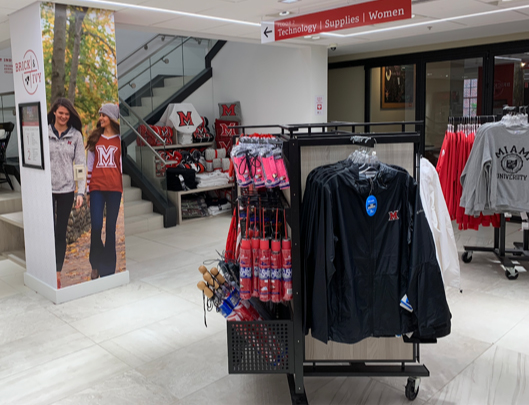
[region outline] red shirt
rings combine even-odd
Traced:
[[[94,190],[103,191],[112,191],[123,192],[122,177],[121,146],[121,139],[118,134],[108,138],[102,135],[95,146],[95,151],[88,151],[88,160],[87,187],[89,192]]]

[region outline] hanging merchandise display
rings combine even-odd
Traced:
[[[439,263],[445,286],[450,286],[460,290],[460,268],[457,247],[452,225],[441,187],[438,175],[434,166],[426,158],[421,158],[420,167],[420,195],[426,217],[431,230],[435,245],[437,259]]]
[[[232,159],[241,195],[237,200],[237,221],[232,220],[226,248],[235,263],[247,263],[248,245],[252,248],[252,256],[259,255],[259,261],[253,260],[252,302],[259,302],[267,308],[288,308],[287,312],[273,319],[254,322],[228,322],[229,373],[288,373],[293,400],[303,398],[303,376],[407,376],[406,396],[411,400],[416,397],[421,376],[429,376],[429,371],[419,361],[419,343],[432,343],[451,332],[451,318],[432,234],[421,202],[419,182],[420,156],[424,140],[420,130],[359,135],[358,127],[392,125],[396,123],[340,123],[340,127],[352,127],[350,132],[338,130],[336,123],[277,126],[281,133],[273,138],[253,140],[245,135],[245,130],[256,127],[241,127],[243,134],[233,150]],[[413,178],[405,169],[378,161],[377,155],[366,150],[354,153],[344,161],[329,160],[334,156],[347,157],[346,151],[361,147],[372,147],[377,144],[413,144]],[[276,343],[288,348],[288,361],[271,362],[255,351],[246,334],[260,329],[279,331]],[[269,156],[253,149],[267,148],[275,146],[288,157],[290,191],[284,192],[278,187],[267,189],[266,182],[281,177],[281,169],[271,168]],[[373,337],[383,337],[388,339],[372,339],[357,346],[343,345]],[[423,122],[402,122],[402,128],[422,126]],[[256,187],[260,167],[265,185]],[[322,345],[306,333],[310,332],[319,340],[332,343]],[[372,358],[389,364],[367,364]],[[306,150],[310,150],[311,162],[304,160]],[[286,305],[277,305],[277,294]],[[371,354],[363,355],[364,345]],[[278,268],[282,270],[278,284]]]
[[[229,320],[240,321],[250,321],[262,319],[258,312],[249,302],[241,300],[239,290],[231,284],[226,281],[226,277],[230,278],[230,272],[226,275],[220,274],[217,268],[213,268],[209,272],[205,266],[200,266],[199,269],[203,276],[204,281],[198,282],[197,287],[203,291],[204,299],[208,297],[208,311],[215,307],[217,312]]]
[[[450,216],[451,220],[456,220],[460,230],[472,229],[478,230],[480,225],[500,227],[500,219],[498,215],[487,215],[484,213],[478,213],[477,216],[466,214],[464,208],[460,206],[460,201],[463,191],[460,179],[474,144],[476,132],[480,128],[480,124],[486,120],[494,117],[487,116],[474,117],[450,118],[438,161],[436,168]],[[459,125],[455,124],[459,121]]]
[[[230,236],[240,231],[240,237],[228,236],[226,251],[236,251],[234,259],[238,261],[241,269],[240,274],[241,298],[246,299],[253,297],[259,298],[260,301],[278,303],[292,300],[291,281],[291,267],[283,268],[283,261],[288,267],[291,261],[282,259],[284,254],[288,260],[288,249],[282,252],[282,240],[284,247],[288,245],[286,223],[283,229],[284,213],[282,198],[279,191],[263,189],[261,193],[254,192],[239,197],[239,206],[238,224],[232,222]],[[287,286],[289,291],[284,292],[283,286]],[[235,242],[237,247],[232,247]]]
[[[252,185],[256,188],[265,187],[269,188],[280,187],[280,189],[288,189],[290,186],[289,180],[282,154],[282,142],[271,135],[255,135],[244,136],[239,139],[239,143],[232,149],[231,155],[234,166],[237,182],[240,187],[247,187]]]
[[[379,162],[367,163],[356,158],[355,163],[350,159],[314,169],[308,176],[303,200],[302,231],[305,270],[307,275],[306,294],[307,306],[305,331],[311,330],[312,336],[324,342],[356,343],[370,336],[378,337],[404,335],[418,339],[433,339],[449,335],[451,327],[451,316],[446,299],[442,277],[436,257],[432,235],[425,217],[416,181],[403,169]]]
[[[493,246],[464,246],[465,251],[461,259],[466,263],[471,262],[473,251],[492,252],[498,257],[508,279],[513,280],[517,279],[519,274],[517,266],[521,260],[529,260],[529,227],[527,217],[529,209],[529,167],[523,163],[529,161],[529,129],[527,107],[514,107],[504,106],[504,115],[501,121],[483,125],[477,130],[475,143],[461,176],[462,193],[460,205],[467,215],[479,215],[500,213],[500,228],[495,230]],[[506,221],[522,223],[523,242],[514,242],[514,249],[506,249]]]
[[[461,175],[461,182],[463,189],[460,204],[467,215],[473,215],[499,213],[529,212],[529,165],[525,164],[529,159],[529,127],[526,114],[505,115],[500,122],[484,125],[479,129],[476,135],[476,141],[466,165]]]

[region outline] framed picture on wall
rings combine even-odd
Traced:
[[[415,78],[414,65],[397,65],[393,66],[385,66],[381,68],[381,109],[397,109],[412,108],[414,104],[415,90]]]
[[[21,144],[22,150],[22,165],[25,167],[44,170],[43,140],[42,135],[42,126],[40,102],[19,104],[18,110],[19,110]]]

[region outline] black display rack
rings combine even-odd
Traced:
[[[368,137],[375,141],[377,145],[388,144],[413,144],[414,151],[413,176],[419,184],[420,168],[420,159],[424,151],[424,137],[420,128],[424,125],[423,121],[366,123],[336,122],[318,124],[269,125],[236,126],[241,132],[237,137],[246,135],[249,130],[266,129],[283,141],[283,151],[290,178],[290,207],[287,207],[287,221],[291,229],[292,248],[293,300],[290,304],[290,319],[281,320],[277,326],[273,321],[251,322],[228,322],[228,341],[229,373],[282,373],[287,374],[293,404],[308,404],[304,386],[304,377],[366,376],[371,377],[389,376],[394,377],[409,377],[405,392],[408,399],[413,400],[417,395],[420,378],[430,374],[425,365],[420,364],[420,347],[418,343],[413,343],[413,360],[401,360],[387,359],[374,361],[328,360],[323,362],[307,361],[305,357],[304,308],[303,286],[304,272],[302,264],[301,237],[302,187],[301,160],[301,148],[309,146],[355,145],[357,136]],[[270,358],[269,352],[260,340],[264,336],[268,336],[264,344],[280,342],[272,348],[275,353],[281,353],[280,361],[271,366],[262,364],[264,358]],[[369,132],[372,127],[393,127],[399,126],[401,131]],[[363,131],[357,132],[360,127]]]

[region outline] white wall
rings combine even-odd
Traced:
[[[364,112],[365,82],[365,74],[363,65],[362,66],[338,69],[329,70],[329,87],[328,91],[329,103],[329,114],[328,112],[329,121],[340,121],[365,122]]]
[[[228,42],[212,61],[213,75],[213,99],[212,108],[216,118],[219,116],[217,103],[224,102],[240,101],[244,125],[255,125],[323,122],[327,121],[327,49],[323,47],[307,47],[301,48]],[[316,115],[316,98],[319,94],[325,97],[325,108],[322,115]],[[208,117],[212,123],[213,118]]]
[[[43,137],[44,170],[30,168],[20,165],[23,212],[27,274],[54,289],[56,288],[55,254],[52,202],[50,161],[49,156],[49,143],[47,135],[46,102],[46,94],[44,78],[44,68],[40,11],[40,3],[34,3],[26,8],[10,15],[11,43],[14,64],[23,61],[25,53],[29,50],[33,51],[38,62],[38,70],[41,74],[41,81],[33,96],[25,90],[21,73],[17,76],[15,71],[15,97],[17,106],[21,103],[40,101],[42,119]],[[20,127],[17,119],[18,132],[20,134]],[[21,152],[19,154],[22,163]]]
[[[155,33],[139,31],[135,30],[121,29],[116,28],[116,51],[117,63],[119,63],[149,41],[157,35]]]
[[[216,110],[214,107],[213,92],[213,79],[210,79],[183,102],[187,103],[191,103],[195,108],[200,115],[208,118],[209,122],[209,129],[212,130],[214,129],[214,120],[217,115],[218,117],[218,107]]]

